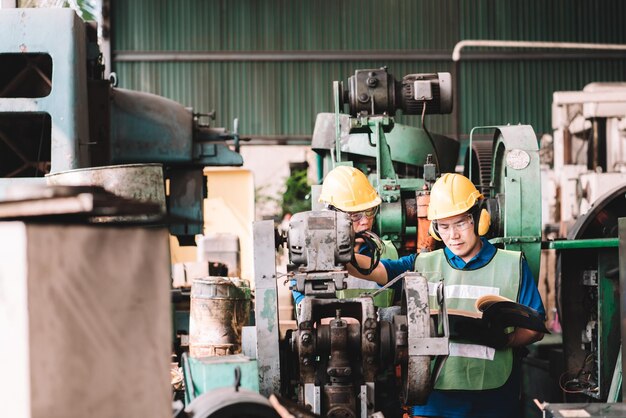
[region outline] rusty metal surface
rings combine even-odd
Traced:
[[[314,397],[313,388],[318,386],[319,367],[325,367],[324,373],[330,381],[321,387],[321,412],[329,416],[356,416],[362,403],[356,401],[361,386],[366,385],[373,388],[380,365],[378,320],[372,298],[338,299],[328,299],[305,297],[301,303],[298,329],[294,334],[294,350],[299,362],[299,379],[305,393],[305,402],[314,405],[319,401]],[[347,324],[342,318],[358,318],[359,324]],[[333,318],[328,325],[320,325],[323,318]],[[374,406],[367,403],[365,414],[373,412],[369,408]]]
[[[148,202],[141,202],[117,196],[97,186],[47,186],[43,185],[22,187],[17,188],[8,188],[5,201],[0,201],[0,218],[9,219],[62,217],[66,219],[92,221],[103,217],[99,215],[156,215],[160,214],[160,208],[155,204]]]
[[[407,354],[406,363],[402,368],[402,386],[401,397],[404,404],[409,405],[419,405],[425,403],[431,390],[430,383],[430,356],[424,354],[419,348],[422,339],[430,337],[430,311],[428,303],[428,281],[417,273],[412,273],[405,276],[405,286],[402,298],[403,310],[406,314],[407,344]]]
[[[192,284],[191,295],[190,321],[189,325],[190,357],[203,357],[241,353],[241,343],[242,327],[248,323],[250,312],[250,296],[245,290],[226,278],[218,277],[209,277],[200,279],[195,279]]]
[[[166,210],[164,184],[162,166],[158,164],[131,164],[127,165],[96,167],[57,172],[46,176],[47,185],[74,186],[99,186],[118,196],[144,202],[154,203],[158,205],[160,214],[164,214]],[[148,220],[147,215],[137,217],[118,217],[102,218],[101,222]]]
[[[255,285],[256,289],[255,300],[255,313],[257,344],[257,360],[259,368],[259,385],[260,393],[267,397],[273,393],[280,393],[281,384],[280,379],[279,336],[279,328],[277,304],[278,297],[275,260],[275,244],[274,225],[272,220],[254,222],[253,227]]]
[[[306,272],[338,271],[337,265],[348,263],[351,259],[354,235],[349,215],[342,212],[322,210],[302,212],[294,214],[290,220],[288,235],[290,261],[299,266],[299,271]]]

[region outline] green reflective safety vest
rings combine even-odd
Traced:
[[[475,302],[479,297],[490,294],[497,294],[517,302],[521,283],[522,272],[521,253],[516,251],[497,250],[492,259],[484,266],[474,270],[459,270],[450,265],[442,249],[427,253],[422,253],[416,258],[415,271],[419,272],[429,280],[429,303],[431,307],[437,307],[436,290],[440,280],[444,279],[446,302],[447,308],[476,311]],[[490,347],[450,339],[450,353],[435,384],[435,389],[446,390],[481,390],[494,389],[503,386],[511,374],[513,362],[512,348],[497,350]]]
[[[399,259],[397,250],[392,241],[386,240],[382,240],[383,244],[384,244],[383,249],[381,254],[381,258],[395,260]]]

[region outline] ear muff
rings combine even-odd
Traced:
[[[429,227],[429,233],[434,239],[438,241],[442,241],[442,240],[435,227],[434,226],[434,222],[431,221]]]
[[[479,236],[483,236],[487,234],[489,230],[491,222],[491,217],[489,213],[486,209],[482,208],[480,211],[476,232]]]

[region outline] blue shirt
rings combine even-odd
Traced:
[[[495,418],[504,417],[511,418],[519,416],[520,404],[519,400],[521,359],[516,356],[510,378],[502,387],[496,389],[479,391],[448,391],[433,390],[426,405],[412,407],[412,415],[425,416],[439,416],[449,418]],[[545,319],[545,310],[531,272],[526,260],[522,257],[522,276],[518,302],[537,310]],[[497,249],[485,239],[481,238],[483,245],[478,254],[466,263],[447,248],[444,249],[444,254],[452,266],[458,269],[473,270],[484,266],[492,259]],[[386,270],[390,280],[400,274],[414,269],[416,254],[412,254],[396,260],[380,260]]]

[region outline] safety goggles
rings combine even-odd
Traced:
[[[378,211],[378,206],[362,211],[356,212],[345,212],[340,210],[336,208],[332,208],[337,211],[342,212],[349,214],[351,221],[354,223],[358,222],[364,218],[362,217],[366,217],[369,219],[374,218]]]
[[[469,228],[473,227],[474,223],[472,216],[468,214],[466,218],[462,220],[458,221],[454,223],[445,223],[443,224],[436,221],[433,221],[435,227],[440,236],[450,237],[456,230],[457,233],[468,230]]]

